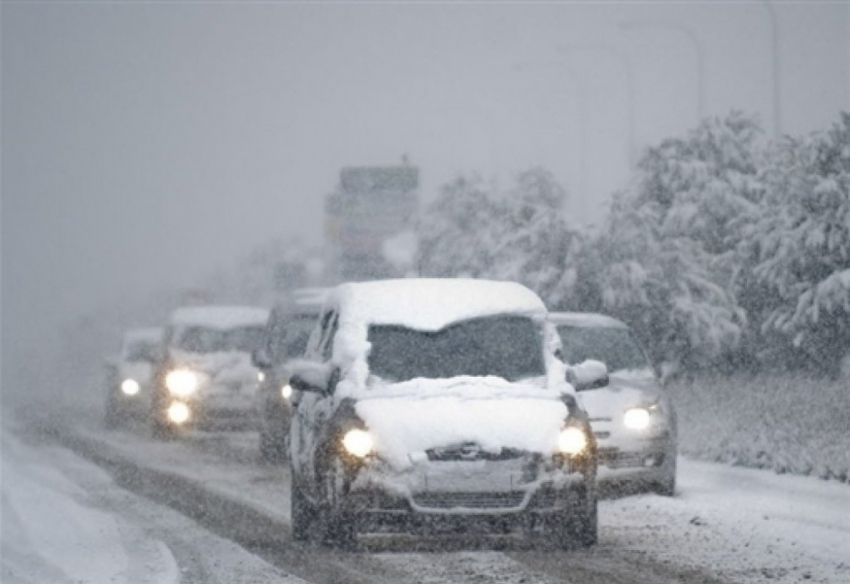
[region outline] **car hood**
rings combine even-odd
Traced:
[[[592,420],[610,418],[619,418],[625,410],[638,406],[644,406],[652,404],[659,400],[661,396],[660,384],[651,372],[638,372],[625,371],[611,373],[609,385],[605,387],[578,392],[578,399]]]
[[[456,378],[447,380],[415,380],[398,384],[387,384],[375,389],[373,395],[360,397],[354,409],[373,436],[377,455],[399,471],[427,460],[427,450],[469,443],[475,444],[484,451],[497,454],[504,448],[548,454],[555,452],[559,433],[569,412],[559,393],[531,382],[511,383],[495,378]]]
[[[138,382],[142,387],[149,383],[152,373],[152,367],[150,363],[142,362],[122,362],[119,366],[119,375],[121,378],[119,382],[129,378]]]
[[[200,354],[195,353],[175,352],[174,356],[175,362],[181,366],[205,373],[213,384],[231,384],[244,383],[257,380],[257,370],[251,362],[250,354],[242,352],[220,352]]]

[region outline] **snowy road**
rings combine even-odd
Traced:
[[[488,538],[483,541],[367,538],[360,553],[342,553],[293,542],[289,536],[288,475],[285,468],[258,462],[254,435],[237,433],[228,435],[194,434],[187,440],[170,443],[153,442],[142,432],[102,432],[77,428],[62,441],[106,469],[117,484],[180,511],[183,515],[117,488],[109,476],[63,449],[41,447],[35,456],[45,473],[60,473],[71,486],[56,478],[45,483],[75,501],[73,483],[83,490],[93,509],[114,514],[105,524],[116,524],[122,536],[108,538],[120,548],[109,553],[118,582],[169,582],[176,572],[182,581],[265,582],[289,573],[311,582],[420,582],[425,583],[496,582],[502,584],[526,582],[613,583],[807,582],[850,583],[850,488],[844,484],[681,460],[680,493],[673,499],[650,495],[604,501],[600,508],[600,543],[593,550],[569,552],[534,547],[512,538]],[[29,447],[13,441],[12,457],[4,443],[4,583],[7,575],[6,549],[7,505],[20,517],[30,506],[20,502],[20,490],[7,501],[7,459],[12,460],[13,483],[26,484],[27,476],[13,454]],[[223,549],[212,566],[204,561],[211,544],[198,545],[199,535]],[[154,566],[160,572],[121,572],[117,566],[128,565],[125,555],[134,559],[128,564]],[[111,581],[86,579],[66,570],[70,581]],[[31,542],[30,554],[46,549],[38,542]],[[28,452],[16,458],[29,462],[35,454]],[[37,514],[30,518],[30,526],[45,519]],[[16,548],[17,557],[29,557]]]

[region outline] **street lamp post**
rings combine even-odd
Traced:
[[[697,68],[697,102],[698,122],[705,118],[706,114],[706,101],[705,94],[706,90],[705,73],[705,62],[703,48],[699,38],[692,30],[680,24],[662,21],[627,21],[619,23],[619,28],[623,31],[633,30],[639,28],[660,28],[678,31],[693,44]]]

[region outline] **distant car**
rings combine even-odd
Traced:
[[[566,367],[555,357],[556,333],[545,321],[546,309],[535,293],[516,283],[476,280],[406,279],[340,285],[330,293],[303,359],[291,365],[295,412],[290,433],[292,477],[291,517],[294,540],[308,539],[314,532],[327,543],[349,545],[360,532],[437,532],[441,529],[504,532],[517,529],[526,535],[540,534],[562,547],[592,545],[597,538],[596,445],[586,416],[577,403],[573,388],[565,381]]]
[[[562,342],[563,359],[570,365],[577,365],[588,360],[602,361],[605,365],[611,382],[606,385],[576,383],[580,401],[588,413],[598,446],[600,482],[632,490],[653,491],[672,497],[676,486],[677,418],[672,402],[662,386],[648,356],[625,323],[605,315],[588,313],[551,313],[549,318],[556,326]]]
[[[151,382],[153,365],[157,360],[160,345],[162,341],[162,328],[139,328],[128,330],[124,335],[119,355],[108,364],[104,416],[104,423],[107,428],[115,428],[134,418],[143,419],[150,408],[151,400]]]
[[[259,371],[251,364],[251,355],[260,343],[269,312],[262,308],[231,306],[203,306],[178,309],[172,313],[165,332],[163,357],[156,370],[154,378],[151,414],[152,429],[155,435],[163,437],[173,436],[183,427],[245,427],[250,424],[253,416],[255,395],[259,381]]]
[[[253,355],[253,363],[260,371],[260,382],[256,400],[260,453],[265,460],[285,460],[288,450],[292,389],[289,383],[290,374],[289,364],[292,360],[303,356],[310,334],[315,327],[327,289],[295,289],[285,301],[278,304],[271,311],[262,342]]]

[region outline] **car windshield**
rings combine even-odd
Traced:
[[[497,376],[511,381],[545,374],[541,326],[527,317],[501,315],[463,321],[434,332],[419,331],[401,326],[377,325],[369,327],[371,349],[368,360],[371,373],[385,380],[399,382],[417,378],[449,378],[459,376]]]
[[[628,329],[599,327],[595,328],[562,325],[557,327],[562,343],[562,351],[565,361],[570,364],[577,364],[589,359],[599,360],[605,363],[609,371],[648,369],[650,365],[648,359],[637,343]]]
[[[225,352],[232,351],[251,353],[260,344],[263,333],[263,326],[247,326],[228,329],[220,329],[197,326],[187,327],[179,337],[176,344],[177,348],[190,352],[197,353]]]
[[[125,360],[128,362],[151,362],[156,360],[158,342],[150,340],[136,340],[128,343],[125,349]]]
[[[311,333],[316,323],[317,317],[313,315],[299,315],[286,319],[272,334],[270,345],[271,352],[276,362],[280,363],[286,360],[302,356],[304,352]]]

